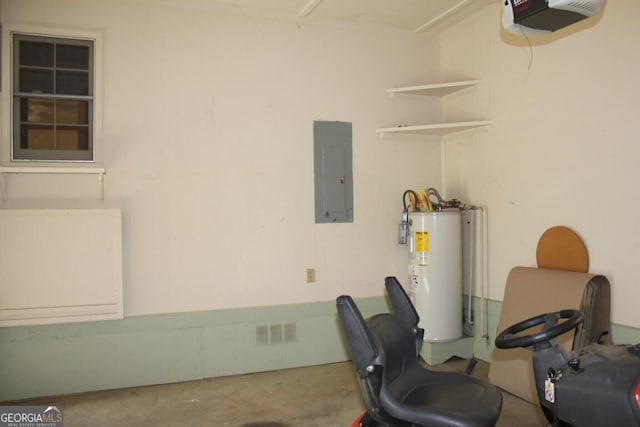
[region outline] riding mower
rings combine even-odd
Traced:
[[[464,373],[433,371],[418,360],[423,340],[423,330],[418,327],[419,318],[408,296],[395,277],[386,277],[385,284],[394,313],[377,314],[365,320],[351,297],[344,295],[337,298],[338,313],[355,368],[366,410],[352,422],[351,427],[490,427],[496,425],[502,406],[502,395],[497,387]],[[534,374],[540,406],[552,427],[578,426],[582,427],[625,426],[640,426],[640,344],[623,346],[591,344],[569,353],[555,343],[554,338],[579,326],[584,320],[582,313],[576,310],[563,310],[549,314],[543,314],[508,327],[497,336],[495,343],[498,348],[526,347],[533,351]],[[526,330],[544,324],[542,331],[526,335],[518,335]]]

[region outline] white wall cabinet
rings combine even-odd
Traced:
[[[12,326],[91,321],[123,318],[122,232],[121,209],[0,209],[0,304],[0,327]]]

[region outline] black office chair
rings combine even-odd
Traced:
[[[419,317],[403,288],[395,277],[386,277],[385,284],[394,313],[376,314],[365,321],[350,295],[337,297],[337,310],[355,367],[367,413],[360,422],[362,427],[487,427],[494,426],[499,416],[502,404],[502,395],[495,386],[463,373],[432,371],[419,362],[419,352],[422,345],[423,331],[418,326]]]

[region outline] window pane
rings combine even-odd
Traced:
[[[27,68],[20,68],[20,91],[30,93],[53,93],[53,70],[47,70]]]
[[[20,98],[21,120],[33,123],[54,123],[54,105],[53,100],[33,98]]]
[[[26,149],[48,149],[50,150],[55,148],[54,134],[53,127],[43,126],[23,125],[21,128],[21,148]]]
[[[94,161],[93,120],[93,57],[94,41],[22,34],[13,34],[13,89],[12,124],[13,144],[12,159],[54,161]]]
[[[62,124],[82,124],[87,125],[88,121],[89,101],[64,100],[56,100],[56,115],[57,123]]]
[[[84,127],[68,127],[59,127],[56,133],[57,141],[57,150],[63,150],[88,151],[89,147],[88,140],[88,128]]]
[[[87,72],[58,71],[56,77],[56,94],[81,95],[89,95],[89,77]]]
[[[54,46],[52,43],[48,43],[28,41],[20,41],[20,45],[19,52],[20,52],[19,61],[21,65],[53,67],[53,56]]]
[[[89,46],[84,46],[66,45],[58,44],[56,52],[56,67],[61,68],[85,70],[89,70]]]

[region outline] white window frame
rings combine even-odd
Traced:
[[[103,100],[102,83],[102,33],[91,31],[42,27],[14,24],[7,24],[2,26],[1,57],[1,106],[2,124],[1,135],[2,167],[22,167],[26,173],[29,168],[36,167],[40,169],[44,167],[57,168],[102,168],[102,104]],[[13,137],[14,133],[13,104],[13,33],[46,37],[89,40],[93,41],[93,101],[92,105],[93,125],[92,131],[93,147],[93,159],[80,161],[74,160],[33,160],[13,159]]]

